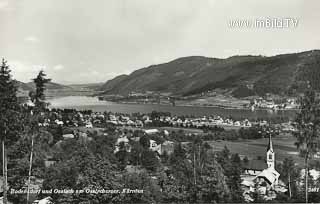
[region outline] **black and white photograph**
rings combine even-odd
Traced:
[[[83,0],[0,0],[0,204],[123,204],[238,203],[320,203],[320,1],[316,0]]]

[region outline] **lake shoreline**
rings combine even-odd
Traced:
[[[200,107],[211,108],[209,107],[216,108],[228,109],[233,110],[233,109],[240,110],[248,110],[253,112],[257,110],[274,111],[274,112],[279,111],[298,111],[298,109],[275,109],[277,110],[266,108],[256,108],[256,109],[252,111],[250,108],[236,106],[232,106],[214,105],[203,105],[185,104],[177,104],[174,106],[170,104],[164,103],[149,103],[131,102],[117,102],[105,100],[102,101],[105,101],[117,104],[125,104],[129,105],[133,104],[138,105],[159,105],[163,106],[180,107]]]
[[[48,107],[53,108],[64,108],[82,110],[91,110],[95,112],[103,112],[108,111],[116,113],[125,113],[127,114],[138,113],[138,112],[146,114],[153,112],[151,111],[165,112],[169,112],[173,115],[180,116],[185,115],[204,116],[208,116],[212,115],[219,116],[227,118],[228,117],[253,120],[262,119],[266,120],[279,117],[292,119],[296,115],[296,111],[288,110],[281,110],[276,112],[265,110],[258,110],[252,111],[248,109],[242,109],[230,108],[207,106],[175,106],[156,104],[148,104],[126,103],[120,103],[105,101],[99,101],[96,97],[86,96],[69,96],[67,97],[50,98],[48,101],[51,105]]]

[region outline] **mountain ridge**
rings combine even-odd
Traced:
[[[29,82],[27,83],[16,80],[15,79],[15,83],[16,83],[18,88],[25,91],[30,91],[35,90],[35,86],[34,82]],[[71,87],[57,83],[53,82],[50,82],[46,84],[46,89],[51,90],[67,89],[71,89]]]
[[[312,50],[303,52],[277,55],[273,56],[249,55],[239,56],[232,56],[224,59],[198,56],[183,57],[161,64],[153,65],[136,70],[128,75],[120,75],[106,82],[101,88],[104,94],[116,94],[125,95],[131,92],[143,92],[147,91],[166,92],[176,95],[188,96],[218,89],[222,89],[229,90],[234,96],[241,97],[248,95],[263,95],[267,93],[281,94],[279,95],[298,93],[306,86],[306,81],[309,81],[318,91],[320,88],[318,81],[320,80],[320,50]]]

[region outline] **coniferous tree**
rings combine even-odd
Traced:
[[[231,154],[229,149],[225,146],[223,150],[222,151],[217,153],[217,159],[218,163],[223,167],[224,173],[226,177],[226,181],[230,190],[231,194],[230,198],[232,202],[243,202],[243,192],[241,188],[241,181],[242,183],[241,177],[242,169],[241,164],[241,160],[238,154]]]
[[[34,140],[35,134],[39,134],[40,132],[40,128],[39,123],[43,122],[42,121],[41,118],[41,114],[44,112],[48,105],[45,100],[45,94],[46,84],[51,81],[51,79],[47,79],[45,74],[43,70],[41,70],[37,76],[33,81],[35,84],[36,88],[35,92],[30,92],[29,96],[34,105],[34,107],[31,113],[30,123],[31,127],[31,146],[30,159],[29,166],[28,183],[27,198],[27,202],[29,202],[29,190],[31,179],[34,150]]]
[[[46,75],[42,69],[37,76],[37,77],[33,79],[34,84],[35,82],[36,88],[35,92],[31,92],[30,95],[30,97],[35,106],[35,110],[36,112],[40,112],[45,110],[48,104],[47,104],[45,96],[46,84],[50,82],[52,80],[46,78]]]
[[[300,155],[304,157],[305,169],[305,198],[306,204],[308,201],[308,183],[309,161],[311,157],[319,150],[319,135],[320,113],[320,106],[319,99],[317,99],[315,91],[310,88],[310,85],[309,88],[304,95],[300,100],[300,111],[297,115],[296,120],[296,125],[297,131],[295,135],[297,139],[296,146],[300,151]]]
[[[291,199],[293,197],[298,194],[297,191],[297,183],[299,179],[300,175],[300,170],[301,170],[294,162],[293,158],[291,157],[287,158],[285,158],[283,162],[279,164],[277,168],[280,174],[280,180],[281,180],[287,185],[288,189],[289,198]]]
[[[7,180],[8,182],[7,175],[7,159],[6,146],[14,143],[17,139],[17,131],[16,127],[17,123],[17,118],[19,111],[19,106],[16,94],[17,90],[15,83],[12,79],[10,74],[11,70],[9,68],[6,61],[3,58],[0,70],[0,128],[0,132],[2,144],[2,152],[3,156],[2,158],[4,186],[4,191],[3,202],[7,204]]]

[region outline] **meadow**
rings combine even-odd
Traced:
[[[207,141],[213,147],[214,151],[218,151],[222,150],[225,146],[233,153],[237,153],[242,157],[246,156],[250,159],[256,159],[259,157],[266,158],[267,147],[269,139],[267,138],[260,138],[262,139],[248,140],[226,141],[221,140],[215,141]],[[275,153],[275,157],[277,162],[282,162],[285,158],[292,157],[297,164],[301,166],[303,165],[303,158],[299,157],[299,152],[294,144],[296,140],[292,135],[288,134],[282,134],[278,136],[273,138],[272,137],[273,148]]]

